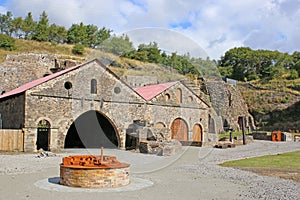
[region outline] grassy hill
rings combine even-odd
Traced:
[[[266,130],[286,130],[284,131],[293,130],[300,130],[300,79],[292,80],[287,80],[283,79],[281,80],[272,80],[267,82],[257,81],[245,83],[240,83],[239,88],[249,108],[250,113],[254,116],[258,126]]]

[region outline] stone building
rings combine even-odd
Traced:
[[[221,119],[212,107],[206,103],[193,91],[182,82],[178,81],[132,88],[117,76],[102,63],[98,60],[93,60],[83,64],[77,65],[32,81],[5,93],[0,96],[0,113],[2,117],[2,129],[22,129],[24,133],[24,151],[34,151],[41,148],[53,151],[65,148],[81,147],[94,148],[106,147],[110,148],[117,147],[123,149],[130,145],[128,141],[133,126],[138,124],[139,126],[151,129],[158,129],[165,130],[159,132],[165,140],[176,139],[182,141],[195,141],[204,144],[212,144],[217,141],[217,135],[223,128]]]

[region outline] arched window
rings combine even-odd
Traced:
[[[169,101],[170,99],[170,95],[168,94],[166,94],[164,95],[165,101]]]
[[[181,104],[182,102],[182,90],[179,88],[177,88],[176,91],[176,104]]]
[[[97,80],[96,79],[92,79],[91,82],[91,94],[97,94]]]

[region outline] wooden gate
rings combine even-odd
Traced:
[[[4,129],[0,129],[0,150],[3,151],[23,151],[23,142],[24,144],[23,134],[22,130],[14,130]]]
[[[188,141],[188,127],[186,123],[183,119],[179,118],[178,118],[174,120],[171,126],[171,138],[174,139],[181,141]]]
[[[197,125],[194,125],[193,129],[192,133],[193,131],[193,142],[202,142],[202,129],[200,125],[199,124],[195,124]]]

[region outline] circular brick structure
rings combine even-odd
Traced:
[[[63,158],[63,162],[60,166],[60,184],[68,186],[76,187],[89,188],[113,188],[117,187],[124,186],[130,183],[129,174],[129,164],[125,163],[121,163],[113,156],[103,156],[81,155],[79,156],[69,156]]]

